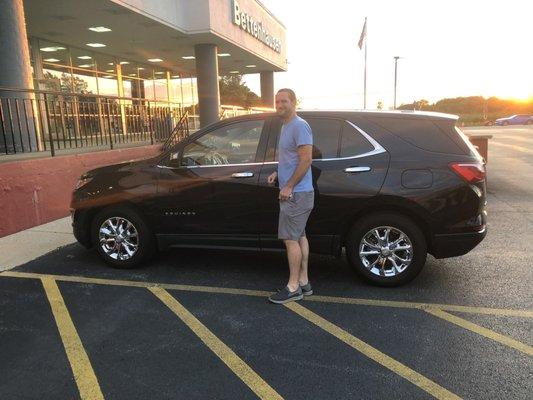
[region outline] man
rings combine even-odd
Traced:
[[[278,238],[284,241],[287,251],[290,273],[289,280],[286,287],[275,294],[269,297],[270,302],[280,304],[302,299],[304,295],[312,295],[312,289],[308,279],[308,268],[309,246],[305,231],[306,223],[314,205],[314,194],[311,169],[313,141],[311,128],[306,121],[296,115],[296,95],[291,89],[280,89],[276,95],[276,111],[283,121],[278,147],[278,171],[271,174],[268,178],[268,183],[272,184],[278,179],[280,191],[279,196],[280,208],[278,232]]]

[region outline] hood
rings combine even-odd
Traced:
[[[97,175],[111,174],[111,173],[123,171],[129,171],[135,168],[137,168],[143,165],[149,164],[152,159],[142,160],[132,161],[134,160],[119,163],[97,168],[88,171],[81,177],[93,177]]]

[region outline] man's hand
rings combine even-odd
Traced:
[[[284,186],[280,191],[279,196],[279,200],[284,201],[285,201],[292,197],[293,195],[292,190],[293,188],[289,186]]]
[[[267,180],[268,184],[274,184],[277,178],[277,172],[273,172],[270,176],[268,176]]]

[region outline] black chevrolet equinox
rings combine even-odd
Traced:
[[[456,125],[457,117],[444,114],[413,112],[365,112],[303,111],[298,113],[312,128],[314,142],[312,172],[316,201],[306,229],[312,252],[340,256],[344,247],[349,263],[361,277],[372,283],[384,286],[400,285],[411,280],[422,270],[428,252],[438,259],[464,255],[482,241],[486,233],[486,210],[485,167],[483,159]],[[86,247],[94,246],[106,262],[117,268],[130,268],[148,260],[156,251],[172,247],[220,248],[250,250],[279,250],[285,247],[277,237],[279,187],[267,184],[267,178],[277,167],[277,146],[282,121],[274,114],[254,114],[220,121],[193,134],[154,158],[104,167],[89,171],[80,178],[72,197],[73,230],[77,240]]]

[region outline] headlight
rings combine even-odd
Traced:
[[[77,182],[75,186],[75,190],[77,190],[81,188],[93,180],[93,177],[82,176]]]

